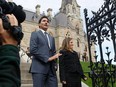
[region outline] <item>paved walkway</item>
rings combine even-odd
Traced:
[[[88,86],[84,83],[82,81],[82,87],[90,87]],[[58,87],[62,87],[61,83],[58,83]]]

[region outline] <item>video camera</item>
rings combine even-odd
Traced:
[[[13,2],[7,2],[4,0],[0,0],[0,18],[1,18],[3,22],[3,26],[5,30],[10,30],[12,35],[16,41],[17,40],[20,44],[21,39],[23,38],[23,34],[22,30],[21,23],[25,20],[26,16],[25,12],[23,11],[23,7],[19,5],[17,5]],[[10,22],[9,21],[7,16],[5,15],[8,14],[15,14],[13,15],[17,18],[18,22],[18,26],[11,26]]]

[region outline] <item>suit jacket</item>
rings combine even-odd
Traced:
[[[72,73],[73,74],[75,73],[80,74],[78,75],[83,77],[84,76],[83,72],[79,59],[79,57],[76,51],[71,52],[67,50],[61,50],[60,53],[62,54],[59,58],[59,64],[60,78],[61,81],[66,81],[66,74],[68,73]]]
[[[49,48],[48,43],[47,43],[44,35],[42,31],[40,30],[38,31],[32,32],[30,42],[30,52],[33,57],[31,66],[30,71],[32,73],[38,73],[47,74],[49,70],[52,70],[54,74],[55,72],[55,66],[54,68],[55,64],[55,61],[48,62],[48,58],[54,55],[56,51],[55,50],[55,42],[53,37],[49,35],[47,36],[49,36],[50,44],[51,48]]]

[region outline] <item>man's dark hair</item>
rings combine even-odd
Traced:
[[[49,18],[47,16],[43,16],[39,19],[38,23],[41,23],[41,20],[44,18],[48,19],[48,23],[49,22]]]

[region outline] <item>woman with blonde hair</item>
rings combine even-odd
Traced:
[[[81,84],[81,79],[82,77],[85,81],[87,79],[83,72],[79,59],[78,53],[77,52],[73,50],[73,42],[72,38],[68,37],[67,37],[63,40],[62,45],[60,52],[62,54],[59,58],[59,68],[60,80],[62,84],[63,87],[82,87]]]

